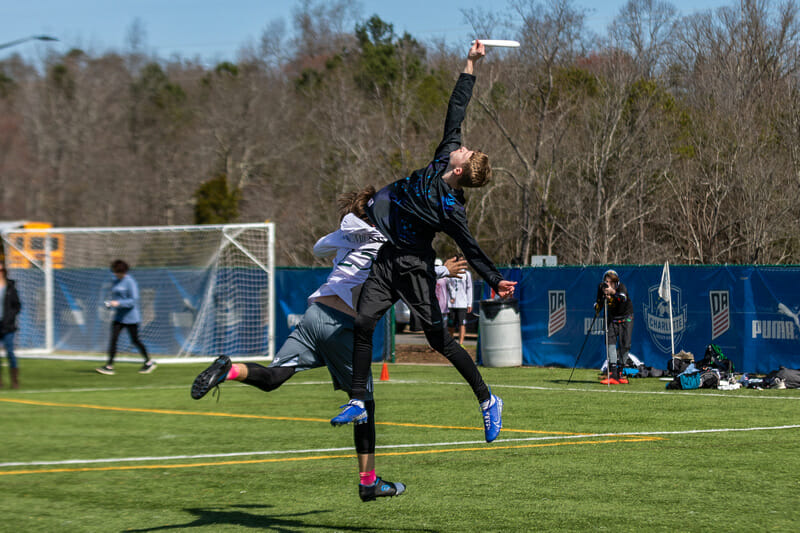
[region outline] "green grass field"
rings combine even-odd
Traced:
[[[390,381],[376,383],[378,433],[377,474],[409,487],[402,496],[363,504],[357,496],[358,478],[350,428],[332,428],[328,422],[346,397],[332,388],[325,369],[302,373],[271,394],[238,383],[222,385],[221,398],[190,399],[191,382],[205,364],[161,365],[152,375],[137,375],[138,365],[119,363],[115,377],[96,374],[92,362],[21,360],[22,389],[1,391],[0,531],[275,531],[414,532],[503,531],[791,531],[800,529],[800,428],[800,414],[800,390],[665,391],[665,383],[656,379],[633,380],[629,386],[609,388],[598,383],[596,371],[578,370],[568,386],[569,369],[481,369],[487,381],[505,401],[504,429],[496,443],[484,443],[480,414],[471,392],[452,367],[389,365]]]

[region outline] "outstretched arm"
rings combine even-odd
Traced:
[[[454,88],[449,101],[442,140],[435,152],[435,158],[441,158],[460,148],[462,143],[461,132],[461,125],[464,119],[467,106],[470,101],[475,80],[474,72],[476,64],[485,54],[485,46],[477,41],[470,49],[467,59],[467,63]]]
[[[501,298],[508,298],[514,295],[515,286],[517,282],[505,280],[498,282],[497,293]]]
[[[485,47],[480,41],[476,40],[470,49],[468,54],[467,61],[463,73],[473,75],[475,67],[478,61],[485,56]]]

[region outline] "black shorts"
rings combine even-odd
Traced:
[[[433,251],[428,254],[413,253],[395,248],[392,244],[388,243],[382,246],[373,264],[369,275],[362,288],[358,303],[358,315],[378,319],[400,298],[404,301],[420,321],[423,330],[440,329],[444,327],[438,300],[435,294],[436,276],[434,266],[435,255]]]
[[[458,326],[466,324],[467,312],[467,308],[451,308],[449,312],[450,314],[450,319],[453,327],[458,327]]]

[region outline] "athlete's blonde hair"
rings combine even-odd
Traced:
[[[492,177],[492,169],[490,164],[488,154],[475,150],[463,167],[463,172],[459,179],[459,185],[462,187],[472,188],[483,187],[491,181]]]

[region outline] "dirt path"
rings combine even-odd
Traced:
[[[395,337],[396,341],[395,350],[395,363],[432,364],[440,364],[445,365],[450,363],[440,354],[429,347],[422,334],[402,334]],[[476,336],[467,336],[465,339],[465,348],[474,360],[476,356]]]

